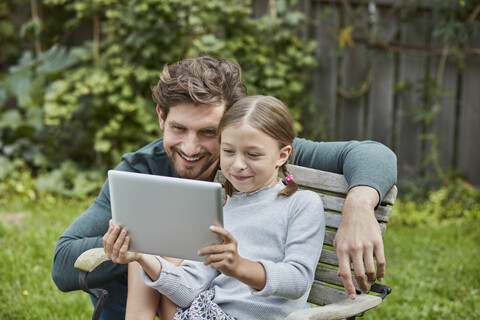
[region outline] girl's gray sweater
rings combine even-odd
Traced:
[[[162,269],[159,279],[154,282],[142,271],[144,282],[168,297],[180,307],[188,307],[201,292],[208,289],[215,289],[214,301],[228,314],[238,319],[283,319],[291,312],[303,308],[308,296],[322,248],[325,231],[325,221],[322,202],[318,195],[313,192],[301,190],[288,197],[276,195],[284,187],[283,183],[248,194],[238,193],[228,198],[224,210],[224,227],[234,236],[238,243],[239,256],[261,263],[266,270],[266,285],[260,292],[233,278],[224,275],[201,262],[184,261],[179,268],[159,257]]]

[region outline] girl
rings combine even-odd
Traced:
[[[127,305],[127,316],[134,314],[136,318],[147,310],[152,318],[155,314],[160,294],[169,298],[175,308],[168,310],[169,302],[161,304],[163,319],[283,319],[295,310],[303,308],[307,299],[321,251],[325,229],[323,206],[318,195],[310,191],[300,190],[287,170],[287,162],[293,151],[293,140],[295,136],[292,117],[285,105],[276,98],[264,96],[252,96],[241,99],[226,112],[219,125],[218,132],[220,143],[220,163],[222,171],[227,180],[225,186],[227,198],[224,208],[224,227],[212,226],[209,230],[221,236],[223,243],[202,248],[198,254],[205,257],[204,263],[191,261],[179,261],[138,253],[128,252],[129,239],[125,231],[111,225],[104,237],[104,247],[109,258],[118,263],[138,262],[142,266],[141,274],[147,287],[129,280],[129,293]],[[133,294],[134,288],[138,288],[147,295]],[[285,178],[285,184],[278,179],[280,169]],[[137,273],[129,271],[129,276],[135,278]]]

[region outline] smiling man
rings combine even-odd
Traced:
[[[196,106],[190,103],[181,103],[172,108],[168,113],[168,117],[165,117],[163,112],[159,106],[157,106],[160,128],[164,131],[163,140],[163,144],[166,153],[177,173],[180,177],[192,179],[207,180],[212,181],[218,168],[219,158],[219,145],[216,130],[225,110],[224,105],[212,106],[204,104]]]
[[[182,60],[164,68],[158,84],[152,89],[157,108],[158,120],[164,136],[136,151],[124,155],[116,170],[212,181],[219,166],[219,143],[216,131],[223,114],[235,102],[246,95],[246,90],[241,78],[241,67],[231,59],[219,60],[206,56]],[[382,144],[371,141],[327,142],[314,142],[298,138],[294,140],[295,155],[294,164],[344,174],[349,184],[350,190],[344,205],[342,219],[335,241],[340,266],[339,274],[351,298],[356,298],[349,264],[353,263],[357,282],[363,291],[368,291],[368,282],[383,278],[385,273],[385,259],[380,229],[374,215],[374,210],[386,193],[396,181],[396,155]],[[57,242],[52,269],[52,278],[61,291],[79,290],[78,273],[73,266],[76,259],[83,252],[89,249],[103,246],[103,235],[107,232],[111,215],[108,179],[92,205],[72,223]],[[102,313],[102,319],[121,319],[125,317],[127,286],[127,266],[106,262],[89,275],[88,282],[89,287],[104,287],[110,294]]]

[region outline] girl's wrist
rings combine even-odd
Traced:
[[[142,254],[140,253],[137,260],[136,260],[140,265],[143,269],[145,273],[149,276],[151,280],[155,282],[159,279],[161,270],[161,264],[160,262],[155,256],[147,254]]]

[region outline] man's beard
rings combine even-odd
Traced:
[[[181,178],[194,179],[198,178],[213,165],[216,163],[219,157],[213,157],[211,153],[207,152],[198,156],[204,158],[208,158],[208,161],[201,166],[197,165],[187,165],[181,161],[183,160],[176,158],[181,157],[182,153],[175,148],[171,146],[168,156],[174,168],[177,173]]]

